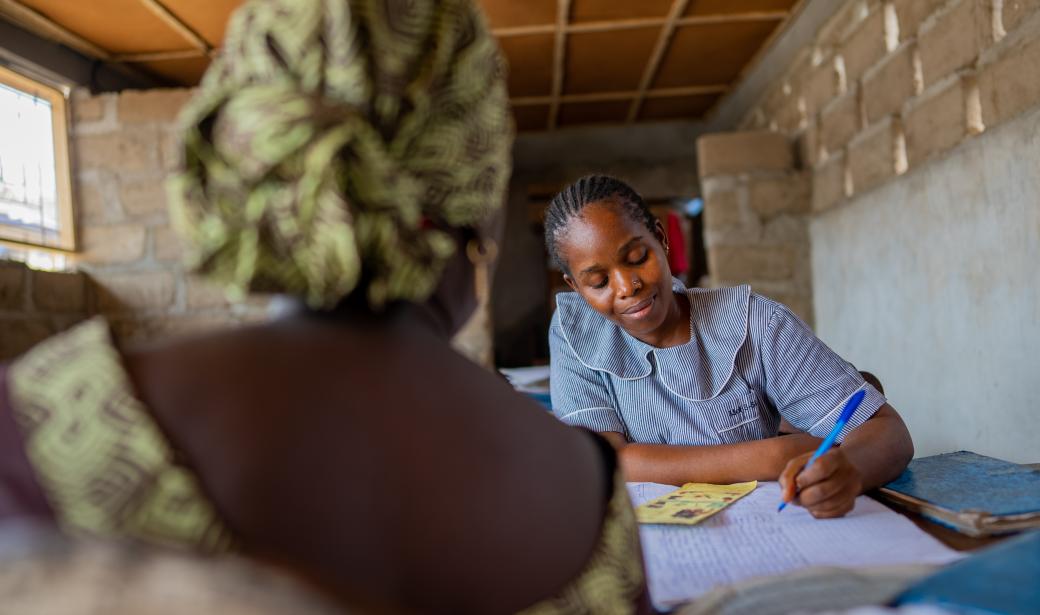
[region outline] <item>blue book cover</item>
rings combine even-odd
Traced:
[[[950,453],[914,459],[900,477],[881,489],[881,494],[894,503],[908,508],[929,518],[971,535],[981,535],[1019,530],[1034,527],[1040,527],[1040,471],[1016,464],[966,451]]]
[[[923,604],[937,606],[954,613],[973,614],[1040,614],[1040,531],[1032,531],[983,550],[965,559],[950,565],[912,586],[896,599],[896,605]]]

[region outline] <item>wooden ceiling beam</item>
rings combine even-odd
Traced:
[[[569,19],[571,0],[557,0],[557,10],[554,37],[552,85],[550,106],[547,124],[547,130],[553,130],[556,126],[563,86],[565,67],[566,43],[567,27]]]
[[[653,17],[651,18],[637,18],[571,23],[566,26],[566,33],[607,32],[641,28],[660,27],[667,24],[670,17]],[[677,26],[687,26],[766,21],[782,21],[789,14],[785,11],[760,11],[743,13],[710,15],[698,15],[677,18]],[[535,24],[537,25],[511,26],[493,28],[492,33],[499,38],[503,38],[539,34],[548,34],[556,32],[556,24]]]
[[[512,106],[527,106],[552,104],[554,100],[560,103],[587,102],[604,102],[630,99],[635,93],[631,91],[614,91],[612,92],[601,92],[582,94],[574,94],[564,95],[557,97],[551,96],[539,96],[517,97],[510,99]]]
[[[714,84],[710,85],[700,85],[650,89],[645,94],[645,98],[659,98],[721,94],[726,92],[730,89],[728,84]]]
[[[666,20],[662,18],[632,18],[615,20],[572,23],[568,24],[565,29],[567,33],[596,32],[606,32],[648,27],[656,27],[662,25]],[[556,24],[540,24],[534,25],[492,28],[492,34],[499,38],[504,38],[537,34],[548,34],[556,31]]]
[[[212,54],[212,46],[202,37],[158,0],[141,0],[145,7],[176,32],[194,47],[208,55]]]
[[[53,21],[44,15],[14,0],[0,0],[0,15],[7,17],[17,24],[21,24],[31,32],[44,38],[52,40],[93,58],[107,61],[111,59],[110,53]]]
[[[679,18],[676,25],[680,26],[712,25],[733,23],[771,21],[783,21],[788,15],[788,11],[761,11],[743,13],[708,15],[697,15]]]
[[[209,58],[211,54],[197,49],[191,49],[189,50],[182,50],[138,53],[126,54],[119,54],[112,57],[112,61],[116,62],[129,63],[157,62],[177,60],[203,59]]]
[[[631,18],[623,19],[594,22],[574,23],[569,25],[567,29],[569,33],[600,32],[622,31],[623,30],[654,27],[658,27],[666,23],[667,19],[657,18]]]
[[[512,26],[492,28],[492,34],[498,38],[502,38],[540,34],[549,34],[554,32],[556,28],[555,24],[537,24],[539,25]]]
[[[637,94],[630,104],[626,120],[629,124],[635,120],[642,106],[643,100],[659,70],[661,63],[673,37],[679,19],[686,9],[689,0],[673,0],[665,23],[662,27],[651,55],[641,77]]]
[[[644,92],[644,98],[651,99],[703,95],[716,95],[725,93],[729,90],[729,86],[725,84],[706,85],[651,89]],[[633,100],[641,93],[636,90],[616,91],[561,95],[557,98],[560,103],[591,102],[605,102],[623,100]],[[525,106],[550,105],[554,99],[553,95],[543,96],[515,97],[510,99],[510,103],[514,106]]]

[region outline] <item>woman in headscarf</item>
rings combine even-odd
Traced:
[[[489,613],[518,611],[624,613],[645,608],[645,586],[632,513],[611,447],[593,433],[567,428],[492,374],[454,353],[448,341],[474,310],[474,264],[483,254],[482,222],[503,203],[512,133],[500,55],[481,17],[467,1],[391,2],[380,0],[254,0],[236,12],[224,47],[185,113],[184,165],[171,184],[173,218],[189,251],[188,265],[238,296],[257,290],[295,297],[299,309],[272,323],[133,349],[117,348],[103,319],[89,321],[31,350],[0,373],[0,450],[0,514],[28,513],[53,520],[69,532],[126,537],[207,552],[233,550],[283,564],[349,604],[375,609]]]

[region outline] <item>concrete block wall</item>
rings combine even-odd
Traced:
[[[776,132],[759,131],[710,135],[698,139],[699,172],[705,206],[704,227],[710,282],[712,286],[727,286],[750,283],[754,291],[781,301],[807,322],[812,323],[812,314],[807,213],[809,209],[807,175],[795,168],[792,144],[786,137]]]
[[[184,271],[180,263],[181,249],[169,223],[165,182],[179,160],[176,117],[193,92],[190,88],[125,92],[93,96],[81,91],[72,96],[72,147],[75,197],[80,251],[70,260],[77,269],[88,274],[93,284],[97,311],[108,317],[119,337],[135,340],[236,324],[262,318],[266,312],[266,298],[259,298],[232,305],[219,289]]]
[[[824,26],[741,122],[742,130],[772,130],[796,141],[800,161],[810,175],[812,211],[818,213],[839,205],[945,153],[964,141],[1018,115],[1040,101],[1040,0],[848,0]]]
[[[43,272],[34,270],[18,262],[0,260],[0,360],[12,358],[49,336],[89,317],[95,310],[95,299],[92,286],[86,276],[82,273]]]
[[[165,185],[168,175],[177,166],[179,147],[176,117],[193,92],[189,89],[165,89],[92,96],[84,91],[74,92],[71,103],[72,119],[70,139],[73,159],[73,180],[79,251],[67,259],[75,273],[39,272],[14,262],[0,261],[0,359],[11,358],[52,334],[96,313],[105,315],[118,338],[131,342],[240,324],[266,318],[269,298],[258,296],[232,304],[220,289],[185,271],[180,262],[182,251],[169,222]],[[459,350],[476,361],[490,366],[492,358],[488,300],[485,296],[475,316],[454,341]]]
[[[848,0],[770,87],[740,124],[743,131],[768,131],[793,143],[806,178],[813,324],[822,339],[847,360],[880,376],[890,400],[908,423],[918,456],[966,449],[1019,462],[1033,462],[1040,429],[1031,383],[1037,379],[1033,356],[1040,341],[1040,294],[1036,263],[1040,261],[1040,31],[1040,0]],[[739,198],[715,204],[732,218],[740,214]]]

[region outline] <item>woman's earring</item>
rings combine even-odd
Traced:
[[[497,257],[498,247],[496,242],[491,239],[480,240],[475,238],[469,241],[466,246],[466,256],[474,266],[475,286],[475,294],[480,303],[489,297],[489,271],[490,265]]]

